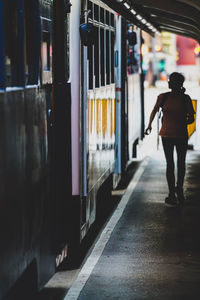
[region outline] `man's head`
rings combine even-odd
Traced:
[[[185,80],[185,78],[182,74],[177,72],[173,72],[169,77],[169,88],[174,89],[178,89],[182,88],[183,84]]]

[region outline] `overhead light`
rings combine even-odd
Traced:
[[[136,15],[136,11],[133,9],[130,10],[133,15]]]
[[[151,25],[148,21],[146,25],[149,26]]]
[[[129,4],[125,2],[126,3],[123,3],[126,8],[129,9],[130,9],[130,5]]]
[[[142,16],[138,14],[137,16],[136,14],[136,18],[139,20],[143,19],[142,18]]]
[[[143,19],[140,21],[144,24],[146,24],[148,22],[144,19]]]

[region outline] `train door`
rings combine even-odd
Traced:
[[[72,219],[72,203],[71,199],[72,195],[71,186],[72,186],[71,179],[71,92],[70,94],[71,88],[69,81],[69,30],[70,8],[71,4],[67,1],[54,1],[54,36],[53,51],[54,55],[53,66],[54,73],[53,80],[53,110],[52,114],[53,138],[53,179],[55,203],[56,233],[56,238],[55,245],[57,253],[61,255],[57,257],[57,265],[61,262],[60,257],[64,258],[66,254],[65,248],[70,239]]]
[[[127,163],[129,159],[128,146],[128,136],[129,132],[128,123],[128,87],[127,66],[127,58],[128,54],[127,52],[128,42],[127,35],[128,37],[127,30],[127,22],[123,17],[122,20],[122,57],[121,55],[122,63],[122,68],[121,72],[122,80],[122,93],[121,114],[121,120],[122,132],[123,132],[121,140],[122,154],[121,158],[122,172],[122,176],[125,171]]]
[[[136,149],[137,149],[137,145],[139,141],[143,136],[142,135],[143,128],[144,128],[142,124],[144,119],[143,116],[143,100],[141,91],[142,85],[141,78],[142,80],[141,57],[140,49],[141,45],[141,34],[140,29],[128,23],[127,28],[128,41],[127,44],[127,68],[126,72],[127,76],[128,92],[128,152],[129,160],[137,156]]]
[[[115,112],[115,94],[114,71],[114,57],[115,35],[115,16],[113,11],[101,1],[88,1],[82,1],[81,16],[81,96],[81,128],[80,134],[81,145],[80,149],[81,165],[81,200],[82,214],[81,218],[82,226],[82,236],[84,236],[89,227],[96,219],[97,206],[99,189],[108,184],[109,176],[112,176],[114,165],[114,152],[115,130],[114,126]]]
[[[121,142],[122,131],[121,120],[121,112],[122,90],[122,72],[121,74],[122,67],[122,63],[121,59],[122,55],[122,18],[119,14],[116,17],[116,40],[115,61],[115,71],[116,93],[116,103],[115,108],[116,112],[115,123],[115,132],[116,136],[115,141],[115,173],[117,174],[121,174],[122,167],[121,164],[122,147]]]
[[[123,177],[128,159],[128,129],[129,131],[128,124],[128,90],[127,67],[127,23],[125,19],[120,16],[116,16],[116,28],[117,32],[116,39],[115,65],[116,71],[116,132],[116,140],[115,153],[116,163],[115,172]]]

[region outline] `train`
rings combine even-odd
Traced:
[[[144,125],[144,94],[141,51],[142,39],[142,31],[139,25],[122,16],[105,1],[89,0],[80,1],[22,0],[0,1],[0,173],[0,237],[1,241],[0,254],[1,261],[0,272],[0,299],[12,299],[21,283],[28,293],[42,288],[55,272],[63,260],[75,254],[97,218],[99,202],[103,201],[105,210],[109,200],[106,195],[116,188],[126,171],[128,164],[137,154],[137,144],[143,139]]]

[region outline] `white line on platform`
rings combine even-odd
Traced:
[[[116,209],[100,236],[94,247],[89,257],[88,257],[79,274],[63,300],[77,300],[82,290],[88,279],[99,259],[112,233],[116,225],[121,217],[126,206],[139,180],[144,171],[145,168],[148,162],[148,158],[146,158],[141,164],[127,188],[127,189]]]

